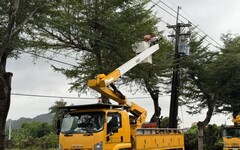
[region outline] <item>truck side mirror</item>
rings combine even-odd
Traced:
[[[61,130],[61,120],[59,118],[57,121],[57,135],[59,135]]]

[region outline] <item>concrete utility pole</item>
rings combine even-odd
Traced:
[[[187,34],[181,33],[181,29],[185,27],[189,27],[192,25],[190,24],[186,24],[178,23],[178,21],[179,11],[180,7],[178,7],[177,12],[177,16],[176,25],[168,25],[167,27],[175,30],[175,35],[170,35],[170,37],[175,37],[175,55],[174,60],[173,75],[172,80],[171,97],[170,106],[169,123],[169,128],[177,128],[177,124],[178,108],[179,87],[179,61],[181,53],[179,51],[179,46],[180,36],[189,36],[189,34]]]

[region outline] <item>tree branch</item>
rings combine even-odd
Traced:
[[[9,42],[11,40],[14,35],[18,34],[23,27],[37,11],[41,5],[40,5],[33,10],[20,24],[15,27],[16,23],[16,18],[19,6],[19,0],[11,0],[10,15],[7,27],[6,28],[7,32],[5,36],[4,37],[3,41],[0,46],[0,58],[2,58],[3,53]]]
[[[81,46],[80,45],[75,43],[75,42],[70,39],[70,41],[65,40],[60,36],[57,35],[50,31],[45,28],[40,28],[51,36],[55,38],[59,41],[66,44],[66,45],[70,45],[68,47],[74,48],[75,49],[79,49],[80,47],[81,50],[85,50],[89,52],[91,52],[93,51],[89,49],[89,48]],[[67,39],[65,35],[64,37]]]
[[[40,7],[36,7],[27,17],[28,18],[24,18],[26,19],[20,24],[16,27],[14,29],[12,33],[12,36],[20,31],[23,27],[32,17],[37,11],[39,8]]]
[[[223,83],[219,86],[217,88],[211,95],[207,100],[208,109],[206,117],[203,122],[203,123],[205,126],[210,122],[214,109],[214,108],[219,97],[219,93],[223,92],[221,91],[224,90],[227,84],[232,79],[234,72],[235,71],[231,71],[229,75],[230,76],[227,76]]]
[[[12,35],[14,27],[16,20],[16,15],[18,10],[19,4],[19,0],[11,0],[10,5],[10,11],[9,20],[7,26],[7,31],[5,36],[4,37],[3,41],[0,46],[0,59],[2,59],[2,57],[6,47],[7,47],[7,45],[12,37]]]
[[[200,83],[199,79],[196,79],[193,73],[190,73],[190,75],[191,79],[195,82],[197,86],[204,95],[208,98],[210,98],[210,95],[205,91],[203,86],[201,82]]]

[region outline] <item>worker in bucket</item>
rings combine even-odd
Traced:
[[[157,37],[155,33],[150,33],[152,34],[146,35],[144,37],[144,41],[149,43],[150,45],[150,47],[158,43],[160,38],[158,36]]]

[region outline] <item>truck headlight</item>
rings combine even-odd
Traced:
[[[102,150],[102,142],[100,142],[94,145],[94,150]]]

